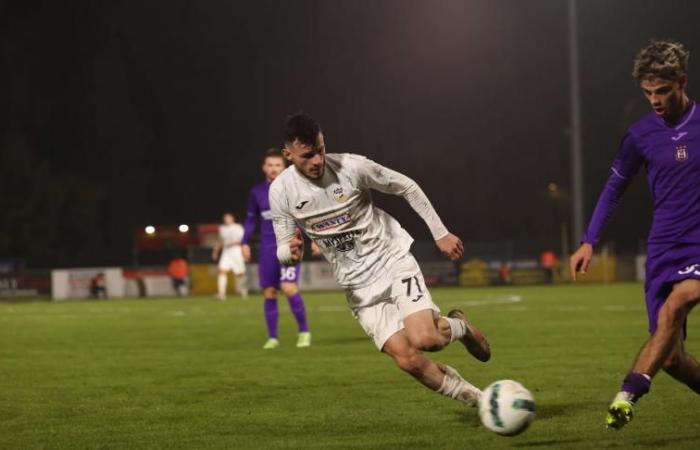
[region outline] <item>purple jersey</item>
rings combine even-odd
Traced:
[[[648,238],[645,291],[650,333],[655,332],[660,310],[675,283],[688,278],[700,279],[700,112],[696,113],[696,103],[691,101],[676,125],[669,124],[652,112],[629,128],[623,139],[616,158],[612,166],[612,172],[599,199],[592,218],[582,240],[595,245],[599,241],[601,233],[618,204],[624,191],[641,166],[646,167],[647,177],[654,205],[652,226]]]
[[[591,220],[582,240],[594,245],[598,243],[601,233],[618,204],[624,191],[641,166],[646,168],[648,181],[654,205],[652,226],[648,238],[649,244],[675,244],[682,243],[695,244],[700,243],[700,112],[696,113],[696,102],[690,101],[688,107],[676,125],[669,124],[652,112],[630,127],[624,137],[612,168],[612,172],[599,199]]]
[[[270,212],[269,195],[270,182],[265,181],[254,186],[250,190],[247,213],[244,225],[244,236],[242,240],[242,244],[248,244],[257,227],[258,219],[260,223],[260,246],[258,262],[259,283],[261,288],[273,287],[280,288],[280,282],[298,283],[300,275],[300,265],[285,267],[280,264],[276,255],[276,237],[274,232]]]
[[[273,228],[270,212],[270,207],[268,194],[271,183],[267,180],[252,187],[250,191],[248,205],[247,213],[244,225],[245,232],[242,241],[243,244],[248,244],[257,227],[258,219],[260,222],[260,247],[271,247],[276,248],[276,239]]]

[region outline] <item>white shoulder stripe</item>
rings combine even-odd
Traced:
[[[615,175],[622,179],[627,180],[625,179],[629,179],[628,178],[620,174],[615,167],[611,167],[611,169]]]

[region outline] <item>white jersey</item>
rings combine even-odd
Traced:
[[[234,223],[229,225],[220,225],[219,230],[219,236],[221,241],[222,249],[221,258],[242,258],[241,243],[244,234],[244,230],[243,226],[237,223]]]
[[[434,239],[439,239],[448,233],[426,196],[414,181],[404,175],[380,165],[362,156],[351,154],[326,154],[326,170],[321,180],[310,180],[299,173],[293,165],[279,175],[271,185],[269,195],[273,223],[278,246],[287,245],[293,237],[297,226],[316,242],[325,257],[332,265],[337,282],[345,288],[356,289],[370,284],[381,277],[390,274],[392,265],[408,253],[413,239],[393,217],[373,205],[370,190],[403,196],[429,226]]]

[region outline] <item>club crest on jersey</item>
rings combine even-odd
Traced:
[[[688,153],[687,146],[683,144],[679,145],[677,145],[675,149],[676,150],[675,159],[680,162],[685,162],[688,158]]]
[[[342,186],[339,186],[333,190],[333,194],[336,201],[336,202],[341,203],[346,201],[347,199],[343,190]]]

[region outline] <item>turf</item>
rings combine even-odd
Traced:
[[[646,318],[639,284],[623,284],[606,286],[521,287],[482,289],[432,289],[433,298],[445,310],[459,306],[489,335],[494,358],[484,365],[469,357],[458,344],[433,356],[457,368],[471,382],[482,387],[497,379],[512,378],[524,383],[536,396],[538,418],[529,430],[517,437],[500,437],[481,427],[475,410],[433,393],[398,370],[388,358],[377,351],[345,307],[343,293],[309,293],[305,295],[314,341],[312,348],[295,349],[296,327],[286,305],[281,309],[281,348],[271,351],[260,350],[265,339],[260,296],[243,301],[216,302],[207,298],[8,304],[0,304],[0,448],[17,449],[168,448],[303,449],[386,448],[447,449],[470,448],[696,448],[700,433],[700,398],[664,374],[655,379],[651,394],[638,405],[636,419],[621,432],[608,431],[603,427],[604,412],[646,335]],[[700,330],[690,316],[688,348],[696,353],[700,350]]]

